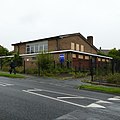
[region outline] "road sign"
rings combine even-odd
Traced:
[[[61,63],[63,63],[65,58],[64,55],[65,54],[60,54],[59,59]]]

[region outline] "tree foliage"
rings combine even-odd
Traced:
[[[19,53],[15,53],[13,59],[14,63],[15,61],[16,66],[21,66],[22,64],[22,59],[19,55]]]
[[[7,49],[0,45],[0,56],[5,56],[9,54],[9,51]]]
[[[108,54],[109,56],[114,58],[116,60],[120,60],[120,49],[118,50],[117,51],[115,47],[114,49],[110,50],[110,52]]]
[[[51,54],[47,53],[43,53],[43,52],[37,55],[37,62],[38,66],[42,71],[47,70],[49,70],[51,67],[53,63],[53,60]]]

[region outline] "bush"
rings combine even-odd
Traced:
[[[5,64],[2,68],[2,71],[9,72],[10,67],[9,66],[5,66]]]
[[[22,66],[18,67],[16,67],[16,72],[19,73],[24,73],[24,67]]]
[[[110,74],[107,76],[106,77],[106,81],[109,83],[116,84],[120,84],[120,73],[116,73],[114,74]]]
[[[73,78],[80,78],[85,77],[89,74],[86,72],[71,72],[69,73],[75,77]]]
[[[105,82],[113,84],[119,84],[120,86],[120,73],[116,73],[114,74],[102,75],[96,76],[94,77],[95,81],[102,82],[100,83]]]
[[[30,68],[32,69],[26,69],[25,72],[27,74],[38,74],[38,69],[34,68]]]

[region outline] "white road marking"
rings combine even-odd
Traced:
[[[108,98],[108,100],[116,101],[120,101],[120,98]]]
[[[34,89],[30,89],[26,91],[43,91],[51,93],[59,94],[69,96],[75,97],[79,97],[83,98],[83,96],[80,96],[66,93],[59,92],[53,91],[43,89],[39,89],[35,88]],[[84,98],[92,100],[97,100],[97,101],[101,99],[99,99],[88,97],[84,97]]]
[[[95,104],[97,103],[93,103],[87,106],[87,107],[100,108],[107,108],[101,105]]]
[[[100,100],[95,103],[106,103],[111,104],[112,102]]]
[[[27,91],[31,92],[32,91],[44,91],[40,89],[38,89],[34,88],[36,89],[28,89]]]
[[[66,101],[59,99],[48,96],[40,94],[34,92],[26,91],[28,90],[23,90],[23,92],[25,92],[35,95],[39,96],[53,100],[65,103],[70,104],[76,106],[85,108],[86,106],[74,103]]]
[[[81,97],[77,96],[79,97],[56,97],[59,99],[71,99],[69,98],[76,99],[77,98],[82,99],[86,97]]]
[[[113,98],[117,98],[120,99],[120,96],[116,96]]]
[[[98,105],[97,102],[100,103],[104,103],[102,102],[107,103],[112,103],[107,101],[101,101],[103,100],[88,97],[84,97],[70,94],[64,93],[53,91],[46,90],[42,89],[38,89],[34,88],[35,89],[21,90],[24,92],[35,95],[39,96],[53,100],[65,103],[73,105],[79,107],[88,108],[92,107],[99,108],[107,108],[101,105]],[[63,100],[61,99],[68,99],[66,98],[71,99],[69,98],[74,99],[78,99],[76,98],[81,99],[87,99],[85,98],[92,100],[90,99],[94,100],[98,100],[97,101],[96,103],[91,103],[93,104],[87,105],[87,106],[75,103]],[[57,97],[57,98],[49,96],[42,94],[34,92],[37,91],[41,91],[45,92],[43,91],[50,93],[60,94],[62,95],[66,95],[68,96],[62,97]]]
[[[7,85],[1,84],[0,85],[1,86],[5,86]]]
[[[0,82],[0,86],[11,86],[15,84],[3,83],[5,82]]]

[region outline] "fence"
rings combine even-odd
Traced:
[[[105,61],[103,62],[99,62],[95,60],[97,59],[92,58],[94,59],[86,60],[69,60],[65,61],[62,63],[54,61],[53,60],[52,65],[53,69],[58,68],[63,68],[61,69],[67,68],[65,69],[70,69],[75,72],[88,72],[88,74],[93,75],[106,75],[106,74],[120,72],[120,60],[112,60],[109,62]],[[9,58],[5,59],[7,58],[3,59],[4,58],[0,59],[0,69],[3,70],[6,68],[6,71],[9,67],[10,58],[9,60]],[[22,66],[18,67],[22,70],[19,70],[24,73],[26,72],[24,61],[23,62]],[[35,70],[36,72],[34,73],[38,73],[37,72],[38,67],[34,68],[37,70]]]

